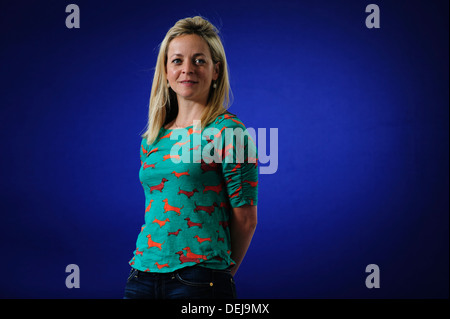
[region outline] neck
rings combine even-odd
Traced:
[[[200,120],[203,112],[206,107],[204,104],[192,101],[182,101],[178,100],[178,114],[175,120],[175,125],[178,127],[184,127],[188,126],[193,125],[194,120]]]

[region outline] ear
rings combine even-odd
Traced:
[[[215,82],[218,78],[220,73],[220,62],[218,62],[214,65],[213,76],[214,77],[212,77]]]

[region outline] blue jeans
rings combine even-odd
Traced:
[[[157,273],[143,272],[132,268],[125,287],[124,299],[236,299],[236,289],[234,280],[229,269],[223,270],[216,270],[199,266],[186,267],[170,273]]]

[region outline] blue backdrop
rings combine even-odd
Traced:
[[[275,174],[260,174],[257,231],[245,260],[236,277],[240,298],[449,298],[449,1],[194,1],[45,1],[2,1],[0,7],[1,154],[0,223],[0,298],[121,298],[135,242],[144,214],[144,194],[138,178],[140,137],[146,124],[150,91],[159,42],[178,19],[201,14],[220,28],[230,67],[234,103],[229,111],[237,114],[248,127],[268,129],[278,128],[278,168]],[[379,6],[381,29],[367,29],[365,7],[372,2]],[[80,9],[80,29],[66,29],[66,5],[76,3]],[[380,269],[380,288],[368,289],[365,284],[367,264],[377,264]],[[67,289],[65,284],[67,264],[80,266],[80,288]]]

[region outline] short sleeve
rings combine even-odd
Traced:
[[[247,204],[256,206],[258,201],[258,157],[256,145],[254,141],[243,123],[235,115],[230,113],[225,115],[219,122],[216,127],[220,130],[221,146],[220,152],[222,160],[222,171],[230,204],[233,208],[242,206]]]

